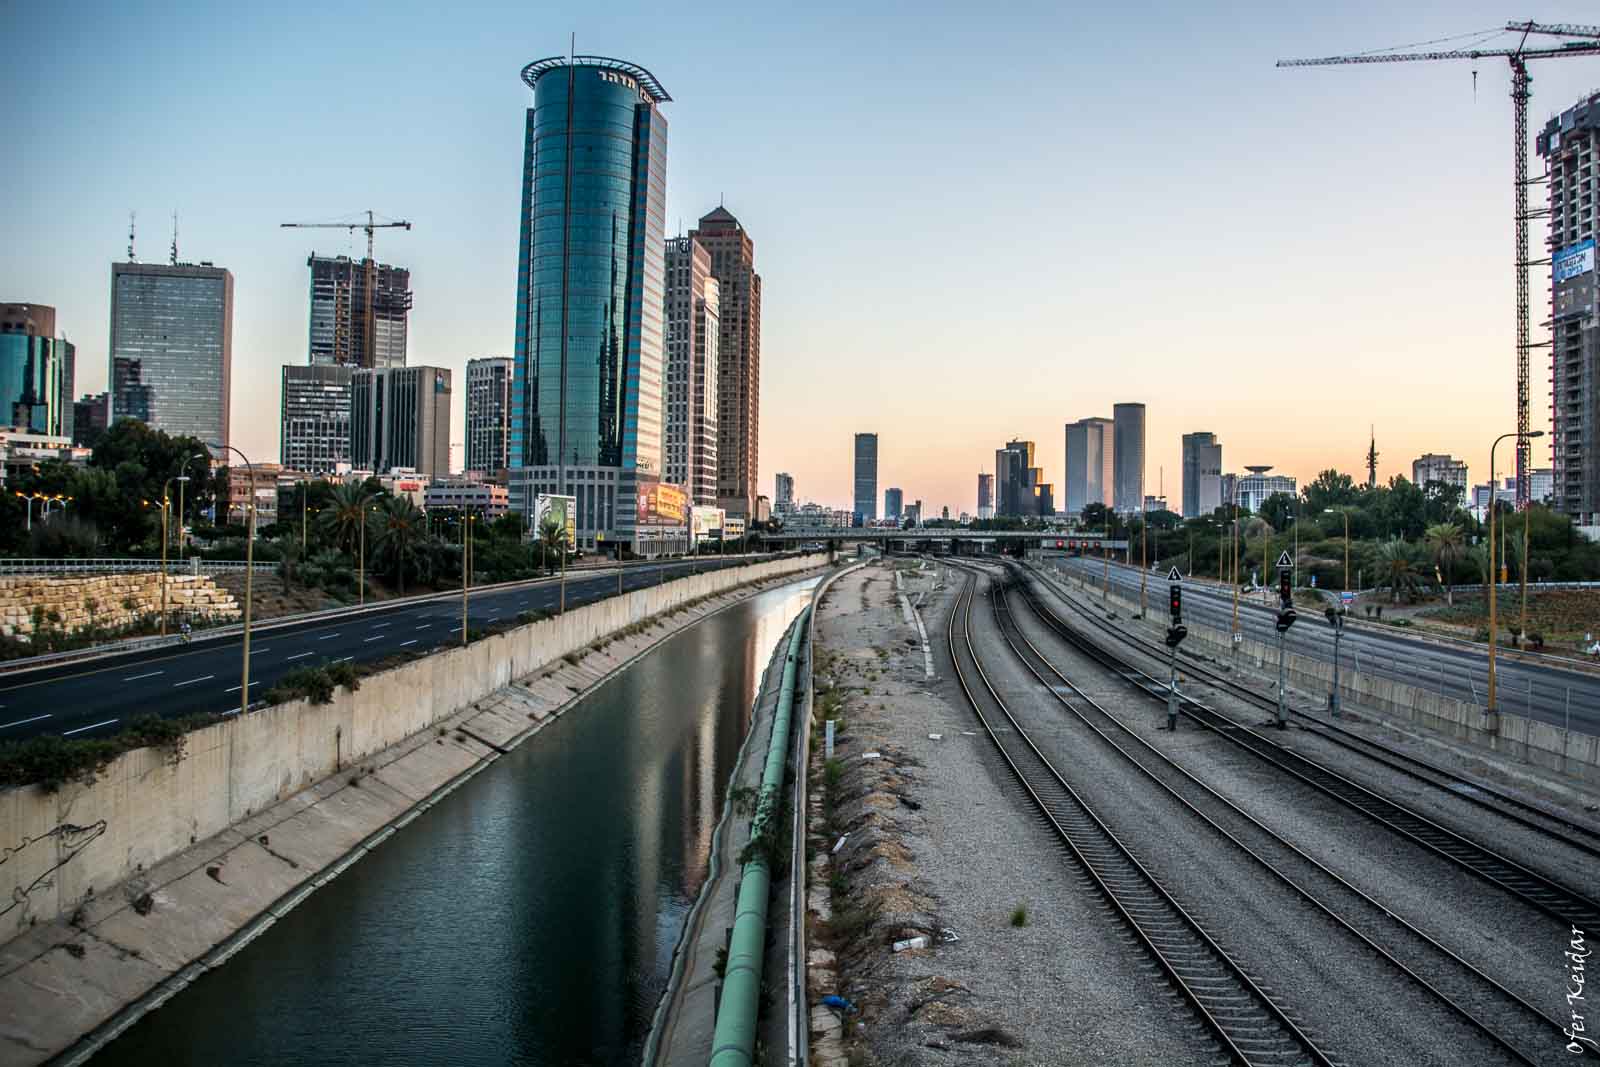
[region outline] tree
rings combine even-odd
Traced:
[[[367,520],[367,510],[369,498],[364,485],[350,484],[341,484],[334,487],[331,499],[327,507],[319,514],[319,523],[332,539],[335,546],[349,554],[356,553],[362,526]]]
[[[547,514],[538,529],[542,553],[542,565],[548,569],[550,554],[556,554],[559,560],[565,553],[566,530],[565,525],[556,515]]]
[[[1263,501],[1259,514],[1277,531],[1288,529],[1291,517],[1296,509],[1296,500],[1293,495],[1286,493],[1275,493],[1270,495]]]
[[[1334,469],[1328,469],[1319,473],[1317,477],[1305,487],[1302,494],[1308,513],[1320,514],[1323,510],[1355,505],[1359,495],[1352,478]]]
[[[426,535],[424,514],[408,496],[386,498],[380,505],[377,518],[376,544],[386,572],[397,579],[399,595],[404,595],[406,571],[414,562],[419,544]]]
[[[1085,506],[1081,514],[1081,524],[1086,529],[1108,529],[1112,514],[1110,510],[1104,503],[1094,502]]]
[[[1382,588],[1386,586],[1391,590],[1391,602],[1399,605],[1402,594],[1408,597],[1413,595],[1418,584],[1415,550],[1412,546],[1397,538],[1385,542],[1379,547],[1377,559],[1378,567],[1378,579],[1374,588]]]
[[[1425,537],[1436,567],[1442,569],[1445,581],[1447,603],[1453,605],[1453,568],[1464,558],[1466,546],[1461,528],[1451,523],[1439,523],[1428,528]]]

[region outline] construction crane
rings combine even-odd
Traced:
[[[1527,107],[1532,85],[1526,64],[1532,60],[1577,56],[1600,55],[1600,26],[1565,24],[1543,24],[1531,21],[1508,22],[1502,29],[1461,36],[1484,38],[1501,33],[1520,34],[1516,47],[1488,49],[1475,48],[1441,51],[1409,52],[1384,51],[1334,57],[1279,60],[1279,68],[1383,63],[1506,58],[1510,67],[1514,123],[1513,165],[1514,176],[1517,402],[1517,426],[1518,430],[1516,504],[1519,509],[1527,506],[1529,499],[1530,444],[1527,435],[1530,428],[1530,321],[1528,283],[1528,266],[1550,262],[1547,258],[1530,261],[1528,253],[1528,220],[1548,215],[1548,209],[1528,210]],[[1570,38],[1556,46],[1533,48],[1526,47],[1530,34]]]
[[[401,228],[409,231],[413,227],[409,221],[401,220],[378,222],[373,211],[366,210],[366,221],[309,223],[287,222],[280,224],[280,228],[322,228],[345,229],[352,233],[358,229],[365,232],[367,244],[366,258],[363,263],[366,289],[366,304],[363,319],[364,356],[367,365],[375,365],[376,359],[375,344],[375,315],[377,299],[377,266],[374,255],[374,240],[375,230],[381,228]],[[339,341],[336,335],[336,348]]]

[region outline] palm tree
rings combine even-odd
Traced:
[[[397,578],[399,595],[404,595],[404,580],[407,567],[415,560],[419,544],[425,536],[426,517],[408,496],[385,498],[380,507],[377,520],[376,544],[386,565]]]
[[[548,560],[551,553],[561,555],[565,550],[566,529],[564,524],[556,515],[547,515],[539,527],[542,561],[545,567],[549,567]]]
[[[1453,523],[1440,523],[1426,529],[1425,538],[1436,566],[1443,570],[1446,584],[1447,603],[1453,605],[1453,567],[1465,558],[1465,544],[1461,528]]]
[[[323,526],[340,549],[353,554],[356,550],[358,538],[363,524],[367,519],[368,496],[361,484],[347,484],[334,485],[330,504],[319,514],[319,524]]]
[[[1403,540],[1395,539],[1383,543],[1378,551],[1379,578],[1377,588],[1387,584],[1391,590],[1392,603],[1398,605],[1403,591],[1409,596],[1415,589],[1418,583],[1414,549]]]

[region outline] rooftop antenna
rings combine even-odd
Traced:
[[[130,216],[128,240],[128,249],[127,254],[129,262],[135,262],[135,228],[136,212],[130,209]]]
[[[170,263],[175,267],[178,263],[178,247],[177,243],[178,231],[178,215],[175,209],[172,216],[173,220],[173,233],[170,254]]]

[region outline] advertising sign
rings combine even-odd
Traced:
[[[740,539],[745,535],[746,529],[745,519],[738,517],[725,515],[723,521],[723,536],[729,541]]]
[[[538,494],[535,502],[533,532],[535,539],[542,538],[542,533],[547,517],[553,516],[565,530],[565,546],[570,550],[575,543],[576,500],[574,496],[566,495]]]
[[[682,487],[668,483],[640,481],[637,492],[637,525],[642,526],[683,526],[687,522],[689,502],[687,493]]]
[[[1594,270],[1596,243],[1594,239],[1588,239],[1559,252],[1552,258],[1552,281],[1558,284]]]
[[[721,508],[695,505],[691,510],[692,535],[696,542],[717,538],[721,533],[724,523],[724,512]]]

